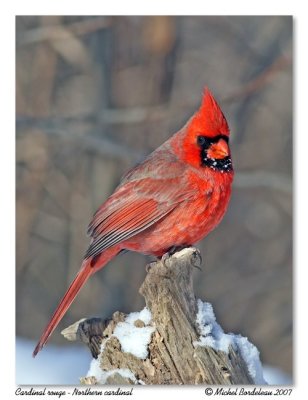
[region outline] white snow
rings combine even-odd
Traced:
[[[139,320],[143,321],[145,325],[149,324],[151,320],[151,315],[150,311],[146,307],[142,311],[129,314],[126,318],[124,322],[118,323],[114,331],[113,336],[117,337],[120,342],[122,351],[130,353],[141,359],[146,359],[148,354],[148,345],[150,342],[152,333],[154,332],[155,328],[151,326],[140,327],[136,327],[134,324],[135,321]]]
[[[32,358],[32,352],[37,342],[21,338],[17,338],[16,343],[16,384],[21,385],[79,385],[79,377],[86,376],[91,356],[88,350],[85,346],[78,346],[70,344],[63,346],[57,346],[49,344],[39,353],[35,359]],[[292,385],[292,378],[277,367],[267,365],[263,365],[263,374],[266,381],[271,385]],[[91,366],[87,376],[93,375],[91,368],[95,368]],[[144,383],[139,380],[139,384]]]
[[[142,311],[131,313],[127,316],[124,322],[119,322],[114,331],[112,336],[117,337],[120,342],[122,351],[130,353],[141,359],[146,359],[148,352],[148,345],[150,342],[152,333],[154,332],[155,328],[147,325],[151,322],[151,313],[146,307]],[[130,378],[135,383],[137,383],[137,379],[131,371],[127,369],[116,369],[109,371],[103,371],[100,366],[100,358],[102,353],[103,353],[106,341],[101,344],[101,352],[97,359],[93,359],[91,362],[87,377],[94,376],[98,382],[102,384],[106,383],[107,378],[117,372],[124,377]],[[133,324],[138,320],[144,321],[145,327],[137,327]],[[138,381],[138,383],[143,384],[143,382]]]
[[[216,321],[216,320],[211,303],[202,302],[199,298],[198,303],[198,310],[196,318],[200,333],[199,341],[194,342],[194,346],[208,346],[220,351],[227,353],[229,352],[229,346],[239,349],[242,356],[247,365],[248,371],[250,375],[256,384],[261,385],[267,384],[263,376],[263,371],[259,356],[259,351],[253,344],[249,342],[247,338],[240,335],[236,335],[232,333],[225,333],[221,327]]]
[[[250,342],[249,342],[247,338],[240,335],[234,335],[235,344],[236,344],[248,368],[248,372],[253,379],[255,384],[262,385],[266,385],[267,383],[264,378],[263,373],[263,368],[260,359],[260,354],[257,348]]]
[[[57,346],[49,344],[38,354],[36,358],[32,358],[32,352],[36,343],[33,341],[21,338],[17,338],[16,343],[16,384],[21,385],[78,385],[80,376],[95,376],[98,381],[103,382],[108,376],[118,372],[123,376],[128,377],[134,381],[136,379],[131,371],[125,369],[110,371],[105,373],[100,369],[98,360],[92,360],[88,374],[86,373],[91,359],[90,351],[84,346],[80,346],[69,344],[65,346]],[[216,321],[211,304],[198,300],[198,309],[197,320],[201,333],[200,340],[194,344],[197,346],[210,346],[227,352],[229,344],[235,344],[239,347],[244,359],[250,367],[250,373],[256,376],[256,384],[265,384],[264,378],[271,385],[288,385],[292,384],[292,377],[288,375],[276,367],[267,365],[263,365],[263,372],[259,357],[259,352],[247,339],[239,335],[229,334],[225,334],[220,326]],[[133,313],[127,316],[125,323],[129,325],[133,324],[137,319],[141,319],[145,324],[149,324],[151,320],[151,314],[147,309],[143,309],[141,312]],[[139,330],[144,328],[135,328]],[[140,380],[138,383],[143,384]]]
[[[113,375],[113,374],[117,373],[126,378],[132,379],[131,380],[135,383],[137,383],[137,379],[131,371],[127,369],[116,369],[108,371],[103,371],[100,367],[100,355],[97,359],[93,359],[91,362],[89,372],[88,370],[87,377],[95,376],[94,377],[96,378],[97,382],[101,384],[105,384],[108,377]]]

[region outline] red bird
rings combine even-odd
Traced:
[[[233,170],[229,145],[229,127],[221,109],[208,89],[205,89],[201,106],[184,127],[152,153],[141,163],[127,173],[113,194],[103,203],[95,214],[88,228],[88,233],[92,239],[83,261],[81,268],[57,308],[42,335],[33,353],[33,357],[41,350],[84,284],[90,276],[103,267],[122,250],[129,250],[160,257],[173,248],[189,246],[199,241],[217,226],[225,213],[230,199]]]

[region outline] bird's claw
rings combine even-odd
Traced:
[[[166,260],[170,258],[171,254],[170,255],[168,251],[167,253],[166,253],[161,257],[161,261],[164,266],[166,261]]]
[[[156,262],[154,261],[152,262],[151,262],[145,266],[147,267],[145,268],[147,273],[156,265]]]
[[[165,265],[165,262],[176,253],[186,248],[187,248],[192,246],[184,245],[182,246],[174,246],[169,249],[161,258],[161,262]]]
[[[200,250],[198,248],[194,248],[195,251],[194,252],[192,258],[192,266],[197,269],[201,271],[202,271],[201,264],[202,266],[202,258]]]

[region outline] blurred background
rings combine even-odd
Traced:
[[[230,206],[221,225],[198,245],[203,255],[203,272],[195,271],[195,292],[198,297],[212,303],[218,320],[225,330],[245,335],[260,349],[261,361],[292,376],[292,52],[292,16],[178,16],[124,16],[118,17],[82,16],[17,16],[16,21],[16,118],[17,208],[16,322],[17,336],[23,340],[37,340],[55,308],[79,268],[89,241],[84,233],[92,215],[118,184],[123,173],[177,131],[199,106],[204,86],[208,86],[222,107],[230,126],[232,152],[236,174]],[[144,308],[144,302],[138,290],[145,276],[145,265],[149,260],[140,254],[127,253],[118,257],[88,282],[52,337],[50,343],[68,346],[59,331],[82,317],[98,316],[108,317],[115,311],[131,312]],[[28,350],[25,364],[16,362],[23,370],[34,363]]]

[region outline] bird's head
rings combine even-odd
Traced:
[[[200,108],[192,117],[185,126],[180,133],[182,138],[180,147],[177,152],[182,160],[196,167],[207,167],[222,172],[222,173],[232,171],[232,167],[231,154],[229,146],[229,137],[230,131],[226,120],[222,111],[210,91],[206,88],[204,91],[202,102]]]

